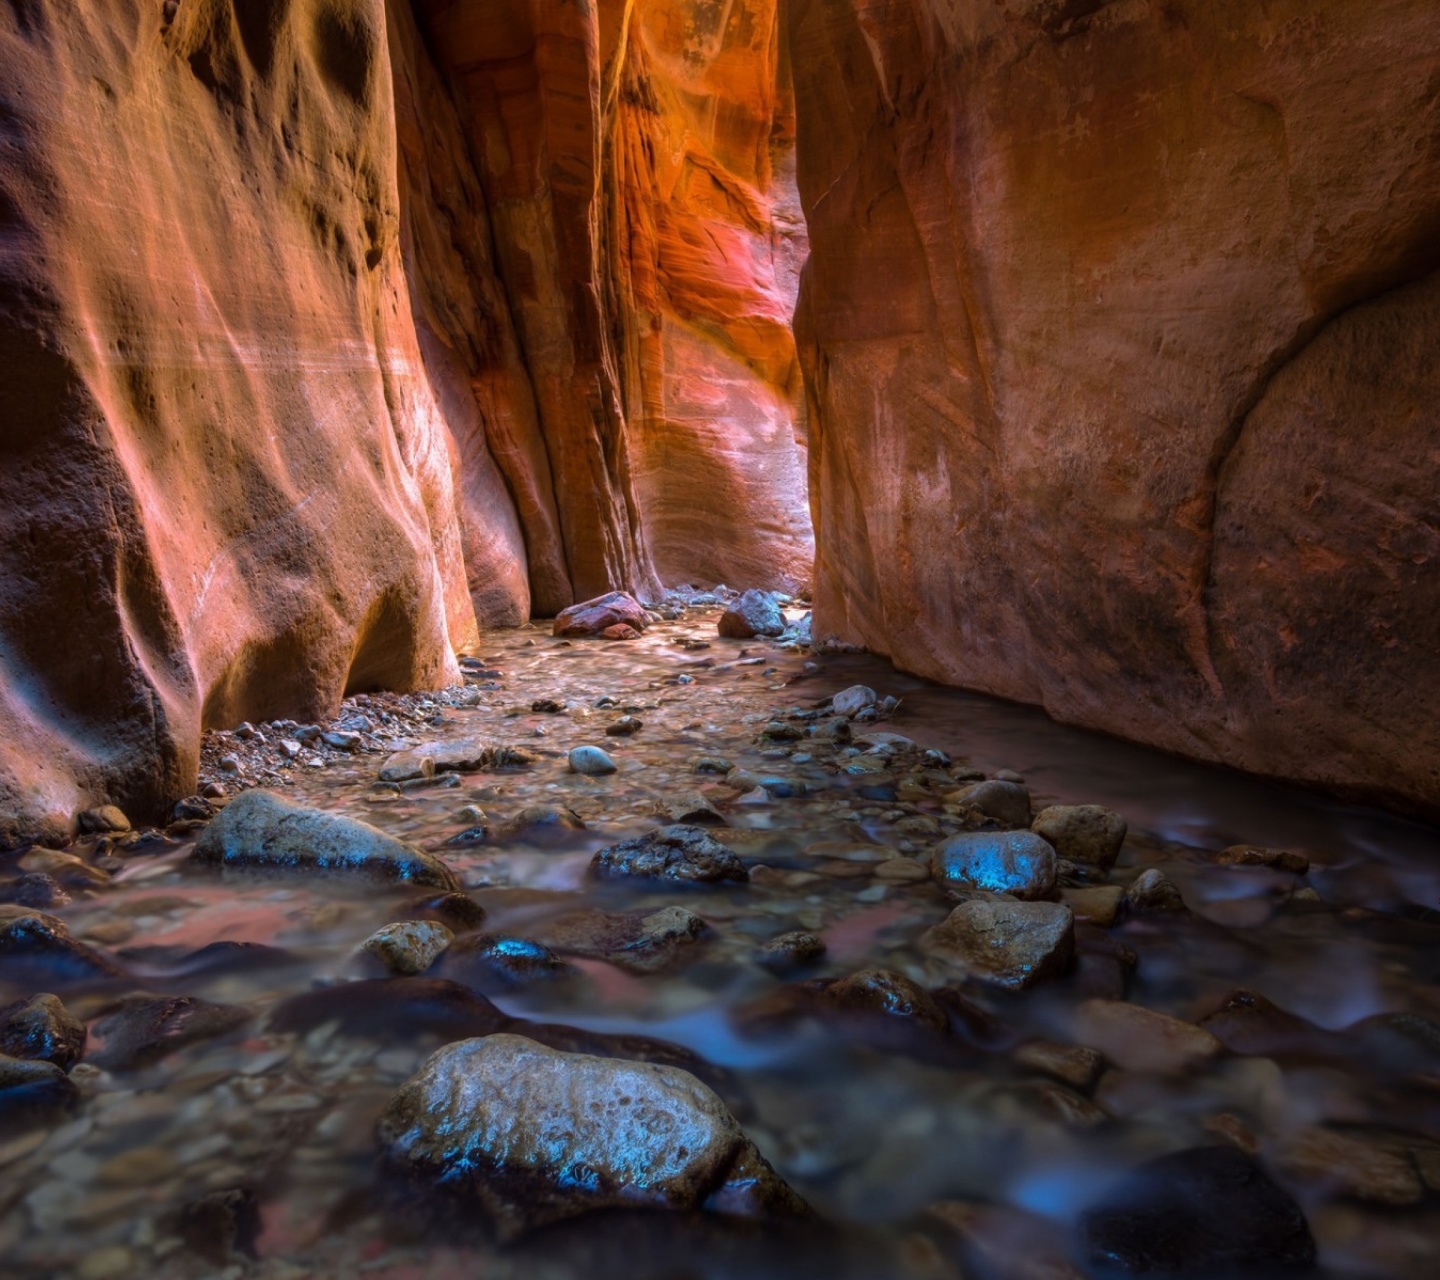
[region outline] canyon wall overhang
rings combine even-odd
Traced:
[[[799,182],[812,245],[795,326],[810,397],[812,499],[817,511],[817,632],[864,643],[927,676],[1042,705],[1053,715],[1203,759],[1440,812],[1440,282],[1440,10],[1426,0],[1263,2],[1256,0],[789,0],[787,21],[798,106]]]

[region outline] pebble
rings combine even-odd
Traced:
[[[632,736],[644,727],[643,721],[632,715],[623,715],[605,728],[606,736],[625,737]]]
[[[588,745],[582,745],[574,748],[569,752],[568,761],[570,769],[576,773],[589,776],[604,776],[616,773],[618,768],[611,756],[600,747]]]
[[[786,970],[813,964],[824,958],[827,949],[824,941],[819,935],[806,931],[791,931],[777,936],[769,940],[759,953],[758,960],[765,967],[777,970]]]
[[[1141,873],[1131,884],[1125,893],[1125,901],[1131,910],[1138,912],[1168,912],[1185,910],[1185,905],[1179,889],[1157,868],[1149,868]]]
[[[1126,1070],[1167,1074],[1189,1071],[1204,1065],[1224,1052],[1224,1047],[1218,1039],[1203,1028],[1140,1005],[1111,1000],[1087,1000],[1076,1009],[1074,1032],[1078,1040],[1102,1053],[1107,1059]]]
[[[376,931],[362,943],[362,949],[376,956],[391,973],[408,976],[425,972],[451,943],[455,935],[446,925],[433,920],[414,920],[389,924]]]

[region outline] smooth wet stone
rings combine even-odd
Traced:
[[[635,716],[626,714],[622,716],[605,728],[605,735],[615,737],[627,737],[632,736],[644,728],[644,722]]]
[[[1267,867],[1297,875],[1306,875],[1310,867],[1309,858],[1292,851],[1244,844],[1227,847],[1217,857],[1217,862],[1222,866]]]
[[[546,838],[564,838],[568,833],[586,830],[586,824],[580,816],[566,806],[556,805],[532,805],[524,808],[501,826],[496,833],[497,838],[504,840]]]
[[[591,862],[592,870],[598,875],[615,878],[630,877],[689,883],[743,882],[749,878],[745,865],[731,849],[700,828],[688,825],[671,825],[637,838],[625,841],[597,852]]]
[[[1262,995],[1246,989],[1238,989],[1228,993],[1216,1010],[1200,1020],[1199,1025],[1223,1043],[1231,1052],[1249,1055],[1266,1056],[1301,1054],[1319,1057],[1335,1052],[1338,1046],[1334,1036],[1304,1019],[1277,1006]]]
[[[376,931],[361,944],[363,950],[377,957],[387,970],[397,975],[411,976],[425,972],[450,945],[454,937],[448,926],[433,920],[412,920],[389,924]]]
[[[686,825],[725,826],[725,818],[700,791],[686,791],[661,803],[663,812],[670,823]]]
[[[479,934],[457,940],[445,953],[438,970],[444,976],[454,978],[483,991],[503,991],[558,977],[569,971],[569,966],[547,947],[531,939],[507,935]]]
[[[784,614],[774,596],[769,592],[751,589],[746,591],[728,608],[722,613],[717,626],[718,634],[725,638],[748,639],[760,636],[777,637],[784,633],[786,624]]]
[[[1083,1280],[1082,1274],[1070,1262],[1067,1236],[1054,1222],[1010,1207],[957,1201],[943,1201],[926,1208],[925,1218],[958,1253],[967,1277],[973,1274],[995,1280]]]
[[[109,885],[110,877],[108,873],[88,864],[78,856],[64,851],[44,848],[35,848],[24,854],[19,860],[18,866],[22,871],[49,875],[68,888],[102,888]]]
[[[1076,1045],[1064,1045],[1037,1040],[1018,1046],[1012,1053],[1013,1060],[1021,1066],[1053,1076],[1084,1091],[1093,1087],[1103,1064],[1102,1055],[1094,1049]]]
[[[637,633],[644,631],[648,624],[644,608],[634,597],[618,590],[569,607],[557,615],[553,623],[552,635],[564,638],[582,638],[602,635],[609,628],[618,626],[627,627]]]
[[[1008,988],[1024,989],[1044,979],[1062,974],[1072,966],[1075,954],[1074,916],[1070,909],[1057,903],[998,900],[974,900],[957,907],[946,919],[922,935],[919,944],[924,952],[958,965],[978,979]]]
[[[391,1099],[376,1130],[384,1157],[393,1169],[477,1204],[503,1239],[514,1238],[537,1227],[600,1209],[704,1210],[758,1217],[805,1214],[805,1205],[771,1169],[714,1092],[688,1073],[673,1067],[562,1053],[516,1035],[501,1034],[441,1048]]]
[[[1231,1146],[1193,1148],[1164,1156],[1136,1168],[1084,1215],[1080,1228],[1090,1262],[1129,1273],[1204,1276],[1242,1271],[1249,1276],[1265,1276],[1314,1269],[1316,1246],[1301,1208],[1254,1160]]]
[[[248,1022],[251,1016],[245,1008],[218,1004],[189,996],[153,998],[141,996],[128,999],[104,1013],[90,1025],[90,1034],[99,1044],[88,1056],[89,1063],[108,1071],[125,1071],[147,1066],[180,1048],[233,1031]]]
[[[54,983],[75,983],[113,978],[124,975],[121,966],[105,954],[72,937],[62,921],[41,912],[9,907],[0,916],[0,977],[16,985],[27,986],[32,990]]]
[[[1046,839],[1056,850],[1058,856],[1069,861],[1109,869],[1116,861],[1128,831],[1126,820],[1118,814],[1097,805],[1058,805],[1045,808],[1036,815],[1031,826],[1032,831]]]
[[[420,899],[411,904],[410,910],[416,918],[438,920],[459,935],[479,929],[488,917],[485,908],[460,891],[432,896]]]
[[[901,856],[878,863],[874,869],[875,879],[896,884],[916,884],[931,880],[931,871],[929,865],[914,858]]]
[[[761,950],[757,958],[761,964],[775,971],[786,971],[819,962],[826,954],[827,948],[825,942],[819,935],[806,931],[790,931],[770,939]]]
[[[1124,898],[1124,890],[1118,885],[1098,885],[1061,889],[1060,894],[1061,900],[1075,913],[1077,920],[1085,921],[1101,928],[1109,928],[1115,924]]]
[[[52,1063],[67,1072],[82,1056],[86,1041],[85,1025],[70,1013],[55,995],[43,993],[0,1010],[0,1052],[13,1058],[43,1060]]]
[[[306,1034],[333,1023],[342,1034],[392,1043],[400,1043],[429,1034],[452,1040],[491,1034],[510,1026],[514,1020],[472,989],[453,980],[425,976],[368,979],[320,988],[282,999],[270,1015],[269,1026],[272,1031]]]
[[[0,1091],[36,1085],[54,1084],[65,1080],[65,1073],[58,1065],[43,1059],[23,1058],[0,1054]]]
[[[589,745],[582,745],[574,748],[569,752],[568,761],[571,771],[588,776],[604,776],[616,773],[618,768],[611,756],[601,748]]]
[[[832,1008],[849,1014],[882,1016],[901,1020],[938,1034],[946,1034],[949,1028],[949,1019],[928,991],[903,975],[884,969],[866,969],[831,984],[824,991],[824,999]]]
[[[1284,1173],[1320,1193],[1351,1198],[1368,1203],[1402,1207],[1419,1204],[1427,1192],[1412,1157],[1343,1133],[1315,1127],[1289,1135],[1276,1146],[1275,1163]]]
[[[700,917],[680,907],[666,907],[661,909],[611,913],[587,908],[545,922],[535,930],[543,942],[561,953],[605,960],[621,968],[641,973],[657,972],[679,962],[703,936],[707,927]]]
[[[717,756],[697,756],[691,762],[691,767],[694,772],[721,775],[729,774],[735,767],[729,759]]]
[[[127,832],[131,830],[131,823],[128,817],[118,806],[108,804],[82,811],[77,817],[77,824],[81,834],[102,834]]]
[[[852,718],[861,712],[875,705],[878,699],[874,690],[864,685],[854,685],[834,695],[831,706],[836,715]]]
[[[392,754],[382,765],[379,776],[382,781],[423,783],[437,776],[532,764],[540,758],[525,748],[495,744],[494,740],[476,737],[429,741],[419,746]]]
[[[1031,800],[1028,789],[1021,784],[994,779],[973,784],[962,789],[957,797],[958,803],[973,807],[1007,828],[1029,828],[1032,820]]]
[[[225,1267],[238,1257],[253,1258],[257,1256],[257,1244],[263,1227],[259,1200],[254,1191],[246,1186],[213,1192],[185,1204],[178,1217],[177,1229],[181,1238],[192,1251],[216,1267]]]
[[[1077,1040],[1101,1052],[1107,1059],[1126,1070],[1167,1074],[1194,1070],[1224,1053],[1223,1043],[1203,1028],[1142,1006],[1122,1001],[1087,1000],[1076,1009],[1074,1031]]]
[[[1183,898],[1177,886],[1155,867],[1144,870],[1131,884],[1125,892],[1125,902],[1132,911],[1141,913],[1182,911],[1186,909]]]
[[[1008,832],[969,832],[950,837],[932,850],[931,865],[935,879],[943,884],[959,888],[995,893],[1007,893],[1025,901],[1050,896],[1055,890],[1057,862],[1055,851],[1045,840],[1027,831]]]
[[[265,791],[251,790],[234,799],[201,834],[191,860],[201,865],[240,870],[352,875],[376,880],[424,885],[451,891],[460,887],[452,871],[443,862],[364,823],[322,810],[302,808]]]
[[[397,783],[419,779],[433,778],[436,771],[434,756],[418,750],[407,750],[391,754],[384,762],[377,775],[380,781]]]
[[[43,872],[29,872],[6,884],[0,885],[0,903],[11,904],[34,909],[47,910],[62,907],[70,903],[72,897],[55,878]]]

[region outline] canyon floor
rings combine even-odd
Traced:
[[[732,640],[717,635],[720,602],[692,595],[632,640],[557,639],[539,625],[488,635],[460,687],[431,695],[357,695],[331,725],[262,724],[207,736],[200,796],[163,832],[98,832],[61,851],[32,848],[0,861],[0,1099],[0,1254],[12,1276],[723,1277],[1076,1277],[1181,1265],[1219,1276],[1240,1264],[1361,1278],[1429,1275],[1440,1227],[1440,882],[1433,830],[1054,724],[1037,711],[926,683],[866,654],[812,654],[797,636]],[[628,1061],[650,1064],[639,1088],[675,1091],[677,1070],[704,1082],[690,1095],[754,1176],[654,1193],[681,1210],[565,1215],[613,1189],[653,1153],[607,1150],[617,1131],[571,1116],[549,1139],[587,1150],[509,1209],[468,1197],[460,1166],[396,1167],[396,1093],[441,1046],[484,1036],[519,1074],[497,1105],[545,1112]],[[304,807],[362,821],[430,855],[383,882],[348,864],[217,868],[195,854],[238,798],[258,785]],[[614,773],[575,772],[571,751],[604,751]],[[783,1180],[766,1215],[726,1213]],[[679,823],[669,843],[625,844]],[[555,1221],[525,1230],[536,1203]],[[386,924],[429,922],[370,941]]]

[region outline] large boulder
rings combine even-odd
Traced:
[[[208,825],[196,843],[191,859],[198,864],[243,871],[325,873],[456,890],[460,886],[452,871],[439,859],[359,821],[328,812],[300,807],[264,790],[250,790],[237,797]]]
[[[477,1203],[504,1239],[546,1224],[601,1209],[711,1210],[731,1214],[765,1217],[803,1214],[806,1206],[764,1160],[721,1101],[707,1086],[680,1068],[559,1052],[517,1035],[499,1034],[449,1045],[435,1053],[392,1098],[377,1126],[385,1160],[412,1178]]]
[[[615,626],[625,626],[642,633],[648,624],[643,605],[627,592],[615,591],[570,607],[560,612],[554,620],[552,632],[556,637],[579,638],[598,636]]]
[[[786,625],[785,616],[774,596],[769,592],[751,589],[746,591],[722,613],[718,623],[718,634],[724,638],[749,639],[759,636],[774,637],[784,634]]]

